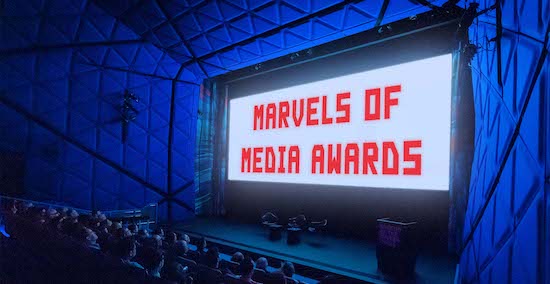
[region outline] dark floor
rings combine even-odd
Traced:
[[[279,241],[274,242],[267,239],[268,232],[259,224],[246,224],[219,218],[198,218],[192,221],[177,225],[175,229],[195,234],[203,235],[212,241],[235,247],[243,250],[293,262],[299,264],[341,275],[374,283],[383,283],[392,282],[377,272],[377,265],[375,243],[369,241],[331,236],[327,233],[317,234],[303,234],[301,244],[291,246],[287,245],[285,237]],[[413,283],[453,283],[455,274],[456,260],[451,255],[437,255],[420,251],[416,266],[416,278]]]

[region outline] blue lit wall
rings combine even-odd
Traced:
[[[210,147],[211,113],[205,113],[211,99],[201,100],[199,85],[203,79],[310,47],[430,10],[416,1],[382,1],[294,0],[276,1],[228,0],[208,1],[160,0],[127,1],[109,0],[56,0],[34,1],[7,0],[0,3],[0,150],[25,152],[27,164],[25,183],[27,197],[60,201],[84,208],[115,209],[141,206],[149,202],[161,202],[163,216],[169,210],[165,198],[177,200],[170,205],[176,219],[192,215],[195,203],[203,205],[212,202],[211,187],[214,147]],[[550,262],[548,181],[549,171],[549,90],[548,27],[550,16],[550,0],[502,0],[498,7],[479,17],[469,31],[472,42],[480,47],[472,62],[476,123],[475,156],[473,164],[463,240],[466,246],[461,256],[460,275],[463,282],[502,283],[516,282],[531,283],[549,281]],[[116,105],[125,89],[133,90],[140,98],[138,119],[130,124],[128,142],[122,144],[119,124],[110,122],[117,117]],[[493,6],[495,0],[481,0],[480,10]],[[201,110],[197,127],[197,108]],[[201,193],[196,203],[195,191]],[[446,1],[434,1],[435,6]]]
[[[161,202],[161,213],[164,219],[167,212],[168,182],[174,192],[194,180],[195,131],[198,87],[195,82],[173,80],[179,69],[179,64],[152,44],[145,41],[125,25],[106,13],[91,1],[14,1],[3,1],[1,25],[0,57],[0,151],[16,151],[24,153],[26,162],[25,181],[25,198],[56,201],[80,208],[108,210],[140,207],[151,202]],[[140,111],[135,120],[129,123],[127,141],[123,144],[120,109],[125,89],[139,96],[140,102],[133,105]],[[176,195],[172,206],[174,215],[178,220],[193,215],[194,194],[193,190],[183,190]],[[174,106],[171,182],[168,173],[170,118],[172,101]]]
[[[497,2],[501,6],[478,18],[470,29],[470,40],[480,48],[472,63],[472,70],[476,118],[475,155],[472,170],[469,198],[464,231],[465,248],[460,260],[462,283],[547,283],[550,279],[549,245],[550,211],[548,176],[550,172],[549,108],[550,60],[547,55],[548,49],[548,30],[550,19],[550,1],[509,0]],[[496,1],[481,1],[480,10],[492,6]]]

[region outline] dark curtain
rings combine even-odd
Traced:
[[[226,160],[225,156],[226,134],[227,99],[224,92],[217,91],[216,82],[206,79],[201,85],[198,110],[197,129],[196,157],[195,164],[195,184],[196,198],[195,203],[197,215],[213,215],[215,216],[224,214],[224,208],[223,203]]]

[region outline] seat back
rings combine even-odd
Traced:
[[[189,269],[190,270],[195,270],[197,266],[197,264],[195,261],[182,257],[177,257],[176,260],[179,263],[183,266],[185,267],[186,265]]]
[[[285,275],[285,280],[286,284],[297,284],[300,283],[296,280],[289,277],[286,277]]]
[[[225,260],[221,260],[220,263],[220,267],[222,270],[227,269],[235,274],[239,274],[240,273],[239,268],[240,264],[236,262]]]
[[[201,264],[197,264],[197,283],[200,284],[210,284],[223,283],[224,279],[223,280],[223,275],[220,270],[211,268]]]
[[[258,269],[254,269],[253,276],[253,280],[257,282],[263,283],[266,281],[264,281],[266,277],[266,272],[262,270]]]
[[[247,284],[250,282],[240,279],[240,277],[233,275],[227,274],[224,276],[224,280],[225,284]]]
[[[264,284],[286,284],[286,281],[284,275],[280,273],[266,273],[264,278],[263,281],[260,281]]]

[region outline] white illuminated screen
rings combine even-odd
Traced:
[[[374,188],[390,188],[436,190],[449,190],[452,54],[425,59],[304,84],[230,100],[229,121],[228,180],[347,186]],[[370,100],[369,120],[365,120],[366,104],[366,90],[380,89],[380,120],[376,112],[376,94],[368,96]],[[254,130],[255,106],[263,106],[263,118],[256,121],[258,129],[262,120],[264,129]],[[323,121],[323,101],[322,96],[326,96],[325,124],[306,126],[307,119]],[[333,159],[329,173],[329,145],[333,145],[331,158],[337,158],[337,144],[341,144],[340,161]],[[290,163],[289,148],[292,144],[298,146],[299,156]],[[300,126],[294,122],[293,113],[299,120],[301,108],[300,99],[304,99],[303,116]],[[282,120],[279,126],[280,116],[286,118],[284,102],[288,102],[287,128]],[[275,103],[274,112],[267,114],[269,103]],[[339,97],[340,106],[350,105],[349,112],[337,107]],[[400,86],[401,90],[394,88],[386,97],[386,90],[391,86]],[[311,105],[308,112],[308,98],[319,97],[319,103],[310,98]],[[337,94],[350,92],[349,99]],[[389,119],[385,119],[387,100],[388,106]],[[299,172],[296,172],[296,159],[299,159]],[[294,166],[294,172],[288,173],[290,164]],[[398,99],[394,106],[388,99]],[[293,112],[293,101],[296,101],[296,112]],[[279,151],[279,146],[286,146],[285,151]],[[349,122],[343,122],[348,114]],[[268,118],[275,117],[274,124]],[[342,117],[339,123],[335,123],[338,117]],[[265,147],[273,147],[272,153]],[[368,148],[364,148],[365,143],[370,143]],[[398,163],[393,163],[396,155]],[[384,164],[384,151],[387,155]],[[254,148],[263,149],[254,152]]]

